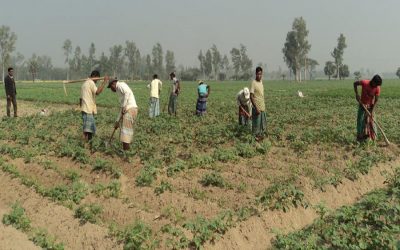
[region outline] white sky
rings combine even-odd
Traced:
[[[0,24],[9,26],[18,36],[16,50],[27,58],[34,54],[51,56],[54,65],[63,67],[64,59],[62,45],[67,38],[71,39],[74,49],[78,44],[86,55],[90,44],[95,43],[97,57],[103,51],[109,54],[109,47],[118,44],[124,45],[126,40],[135,41],[142,54],[150,53],[154,43],[161,42],[164,52],[168,49],[174,51],[177,63],[187,66],[198,66],[197,56],[201,48],[204,52],[215,43],[221,52],[228,55],[232,47],[238,47],[241,42],[247,46],[249,55],[253,60],[254,66],[260,62],[267,64],[269,70],[275,70],[280,66],[286,70],[281,51],[287,34],[295,17],[303,17],[306,21],[309,32],[309,41],[312,46],[309,56],[317,60],[322,68],[326,61],[331,60],[330,53],[336,45],[340,32],[345,35],[348,47],[344,54],[344,63],[348,64],[351,72],[364,68],[376,72],[394,72],[400,65],[399,59],[400,49],[400,32],[397,27],[400,23],[400,0],[394,0],[218,0],[202,0],[198,1],[184,0],[116,0],[112,1],[100,0],[0,0],[1,7]]]

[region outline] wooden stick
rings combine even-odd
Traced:
[[[72,80],[65,80],[64,79],[63,84],[69,83],[72,83],[83,82],[87,80],[89,78],[84,78],[86,79]],[[96,80],[104,80],[104,77],[93,77],[89,79]]]
[[[65,95],[66,96],[68,96],[65,84],[63,82],[63,87]]]
[[[248,116],[249,119],[251,116],[245,109],[244,111],[244,109],[241,105],[239,106],[242,111]]]
[[[382,134],[387,145],[390,145],[390,142],[386,136],[386,135],[379,123],[373,119],[372,115],[366,107],[360,102],[359,102],[360,104],[366,112],[371,118],[372,120],[377,126]]]

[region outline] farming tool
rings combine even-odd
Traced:
[[[242,111],[249,117],[247,118],[251,118],[251,116],[241,105],[240,107],[241,111]]]
[[[386,136],[386,135],[379,123],[376,121],[375,120],[372,116],[372,115],[366,107],[365,105],[360,102],[359,102],[360,104],[368,115],[369,116],[371,117],[372,121],[376,124],[383,136],[386,144],[388,147],[390,144],[390,142]]]
[[[68,96],[66,88],[66,85],[64,84],[71,83],[83,82],[87,80],[87,78],[84,79],[74,80],[63,80],[63,87],[65,95],[66,96]],[[104,80],[104,77],[92,77],[94,78],[90,78],[93,80]]]
[[[114,125],[114,129],[108,141],[105,142],[106,149],[110,144],[111,146],[111,142],[117,129]],[[122,121],[123,117],[123,114],[121,114],[121,116],[119,120],[118,119],[118,124]]]

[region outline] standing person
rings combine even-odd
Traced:
[[[198,91],[198,97],[196,107],[196,115],[200,116],[205,114],[206,113],[207,103],[207,99],[210,93],[210,87],[203,81],[199,81],[199,84],[197,89]]]
[[[81,92],[80,103],[81,110],[83,123],[83,136],[85,141],[91,140],[96,131],[95,118],[96,113],[97,115],[96,96],[102,92],[109,77],[105,76],[101,85],[98,89],[95,83],[99,80],[95,79],[100,77],[100,72],[96,70],[93,70],[89,78],[84,82],[81,88]]]
[[[112,91],[117,93],[119,97],[120,107],[121,108],[116,122],[114,126],[116,130],[120,126],[120,140],[123,146],[123,150],[130,150],[130,144],[133,139],[133,132],[134,122],[137,116],[138,111],[138,107],[134,96],[132,91],[129,87],[125,82],[119,81],[116,79],[111,79],[109,82],[108,88],[111,88]]]
[[[354,82],[354,90],[357,101],[359,105],[357,119],[357,141],[363,141],[369,138],[375,141],[376,137],[376,128],[373,121],[373,111],[378,101],[378,98],[380,94],[380,87],[382,84],[382,78],[378,75],[374,75],[371,80],[362,80]],[[362,89],[361,94],[361,98],[358,92],[358,88],[361,84]],[[364,109],[363,106],[370,111],[371,118]]]
[[[17,107],[16,96],[17,92],[16,91],[16,87],[14,77],[14,69],[11,67],[9,67],[8,70],[8,75],[4,78],[5,87],[7,102],[7,116],[10,117],[11,102],[13,106],[14,116],[15,117],[17,117]]]
[[[180,83],[176,76],[174,72],[173,72],[171,73],[170,74],[170,79],[172,80],[172,84],[169,101],[168,110],[169,114],[172,115],[174,114],[176,117],[177,111],[177,99],[180,92]]]
[[[249,90],[246,86],[245,88],[239,91],[237,95],[237,102],[239,109],[239,113],[238,111],[239,117],[239,125],[246,126],[250,124],[249,120],[251,119],[252,106],[250,98],[250,92]]]
[[[160,115],[160,99],[159,101],[162,86],[162,82],[158,79],[158,75],[154,73],[153,78],[153,79],[151,83],[146,86],[149,88],[150,88],[150,96],[149,117],[151,118],[156,117]]]
[[[250,92],[250,97],[252,105],[252,131],[255,136],[256,140],[259,141],[263,139],[266,131],[266,115],[265,111],[264,90],[262,81],[263,69],[260,67],[256,67],[256,77],[253,81],[251,85]]]

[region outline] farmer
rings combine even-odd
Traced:
[[[162,86],[162,82],[158,79],[158,75],[154,73],[153,78],[153,79],[151,83],[146,86],[149,88],[150,88],[150,99],[149,114],[150,118],[152,118],[160,115],[160,101],[159,99],[161,91]]]
[[[241,125],[246,126],[250,124],[249,121],[251,117],[251,112],[252,106],[250,98],[250,92],[248,88],[246,86],[245,88],[239,91],[237,95],[237,102],[239,109],[239,125]]]
[[[252,131],[254,135],[256,140],[259,141],[263,139],[266,131],[266,116],[265,109],[264,94],[264,90],[262,80],[263,71],[261,67],[256,67],[256,76],[255,80],[251,83],[250,92],[250,97],[252,105]]]
[[[172,80],[172,84],[169,101],[168,110],[169,114],[172,115],[174,114],[176,117],[177,111],[177,99],[180,92],[180,83],[176,76],[174,72],[173,72],[171,73],[170,74],[170,79]]]
[[[17,107],[16,96],[17,92],[16,91],[16,87],[14,77],[14,71],[12,67],[9,67],[8,70],[8,75],[4,78],[5,87],[7,102],[7,107],[6,112],[7,110],[7,116],[10,117],[11,102],[13,106],[14,116],[15,117],[17,117]]]
[[[197,89],[198,91],[198,97],[196,107],[196,115],[201,116],[205,114],[206,113],[207,103],[207,99],[210,93],[210,87],[203,81],[199,81],[199,84]]]
[[[122,142],[123,150],[130,150],[130,144],[133,138],[133,130],[134,124],[138,111],[138,107],[134,96],[132,91],[129,87],[125,82],[119,81],[116,79],[111,79],[109,82],[108,88],[111,88],[112,91],[117,93],[119,97],[120,106],[121,110],[120,111],[114,127],[116,129],[120,126],[120,141]]]
[[[96,84],[98,80],[96,78],[101,77],[99,71],[93,70],[89,78],[84,82],[81,88],[80,106],[82,115],[83,125],[83,137],[86,142],[91,140],[96,131],[95,118],[95,114],[97,114],[96,97],[98,95],[102,92],[109,77],[105,76],[103,81],[100,87],[97,87]]]
[[[362,80],[354,82],[354,90],[356,97],[356,99],[359,105],[357,119],[357,141],[363,141],[369,138],[372,140],[376,140],[376,128],[373,121],[373,111],[375,106],[378,101],[378,97],[380,94],[380,87],[382,84],[382,78],[378,75],[374,75],[371,80]],[[361,84],[362,89],[361,94],[361,98],[358,92],[358,88]],[[368,115],[364,108],[364,107],[369,110],[371,116]]]

